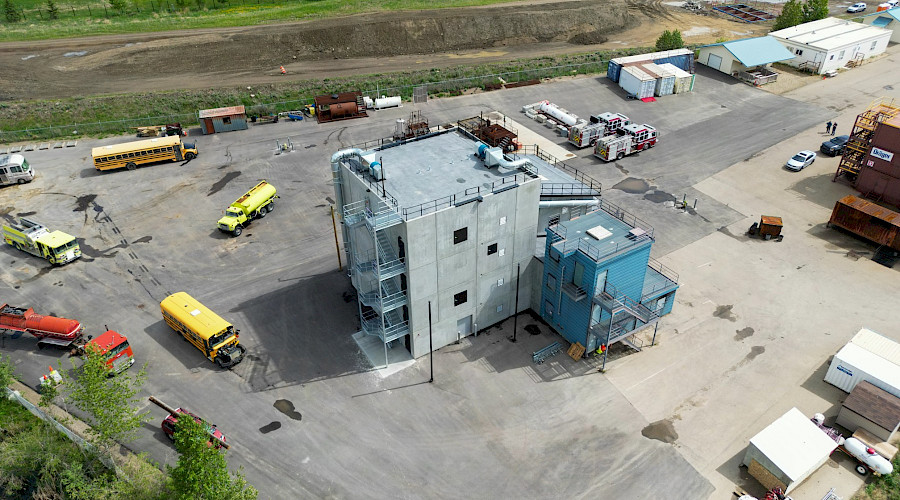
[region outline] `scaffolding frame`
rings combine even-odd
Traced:
[[[837,170],[832,181],[836,181],[841,175],[846,176],[851,184],[855,185],[860,172],[864,166],[865,159],[872,144],[875,132],[879,124],[895,117],[900,113],[900,105],[895,104],[895,99],[883,97],[874,100],[864,112],[858,115],[850,134]]]

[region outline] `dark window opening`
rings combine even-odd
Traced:
[[[487,249],[487,255],[491,255],[498,252],[498,245],[499,244],[495,243],[490,245],[489,245]]]
[[[454,238],[453,242],[456,244],[463,242],[467,240],[467,226],[466,228],[462,228],[455,231],[453,236]]]
[[[454,306],[458,306],[459,305],[467,302],[467,291],[463,291],[454,295]]]
[[[231,117],[223,117],[222,122],[223,120],[223,124],[231,124]]]

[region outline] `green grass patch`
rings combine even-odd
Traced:
[[[374,12],[480,6],[509,2],[514,0],[371,0],[126,0],[53,2],[56,8],[55,19],[46,0],[10,0],[20,14],[20,20],[11,23],[0,12],[0,41],[40,40],[93,35],[150,32],[199,28],[231,27],[284,22]]]
[[[437,69],[366,75],[333,79],[310,80],[257,86],[249,90],[241,88],[178,91],[0,103],[0,123],[4,123],[4,130],[0,130],[0,144],[32,140],[43,140],[86,136],[97,136],[133,132],[130,127],[179,122],[186,126],[197,124],[197,110],[243,104],[248,108],[264,103],[277,112],[299,109],[318,95],[348,91],[360,91],[373,97],[380,95],[399,95],[409,101],[415,86],[426,85],[430,96],[458,95],[466,90],[482,88],[500,83],[500,78],[509,83],[528,80],[605,73],[609,58],[646,52],[646,47],[624,50],[608,51],[519,60],[494,64],[466,65]]]

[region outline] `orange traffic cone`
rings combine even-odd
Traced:
[[[286,71],[284,67],[282,66],[280,66],[280,70],[282,75],[286,74]]]

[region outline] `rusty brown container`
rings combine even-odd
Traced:
[[[780,236],[783,225],[781,217],[767,216],[762,216],[759,228],[759,235],[762,237],[775,237]]]
[[[848,195],[836,203],[829,221],[830,225],[839,227],[868,240],[891,248],[895,250],[900,250],[900,214],[878,205],[852,195]]]
[[[866,197],[880,200],[891,205],[900,205],[900,117],[896,117],[881,123],[877,123],[871,145],[864,159],[855,187]]]

